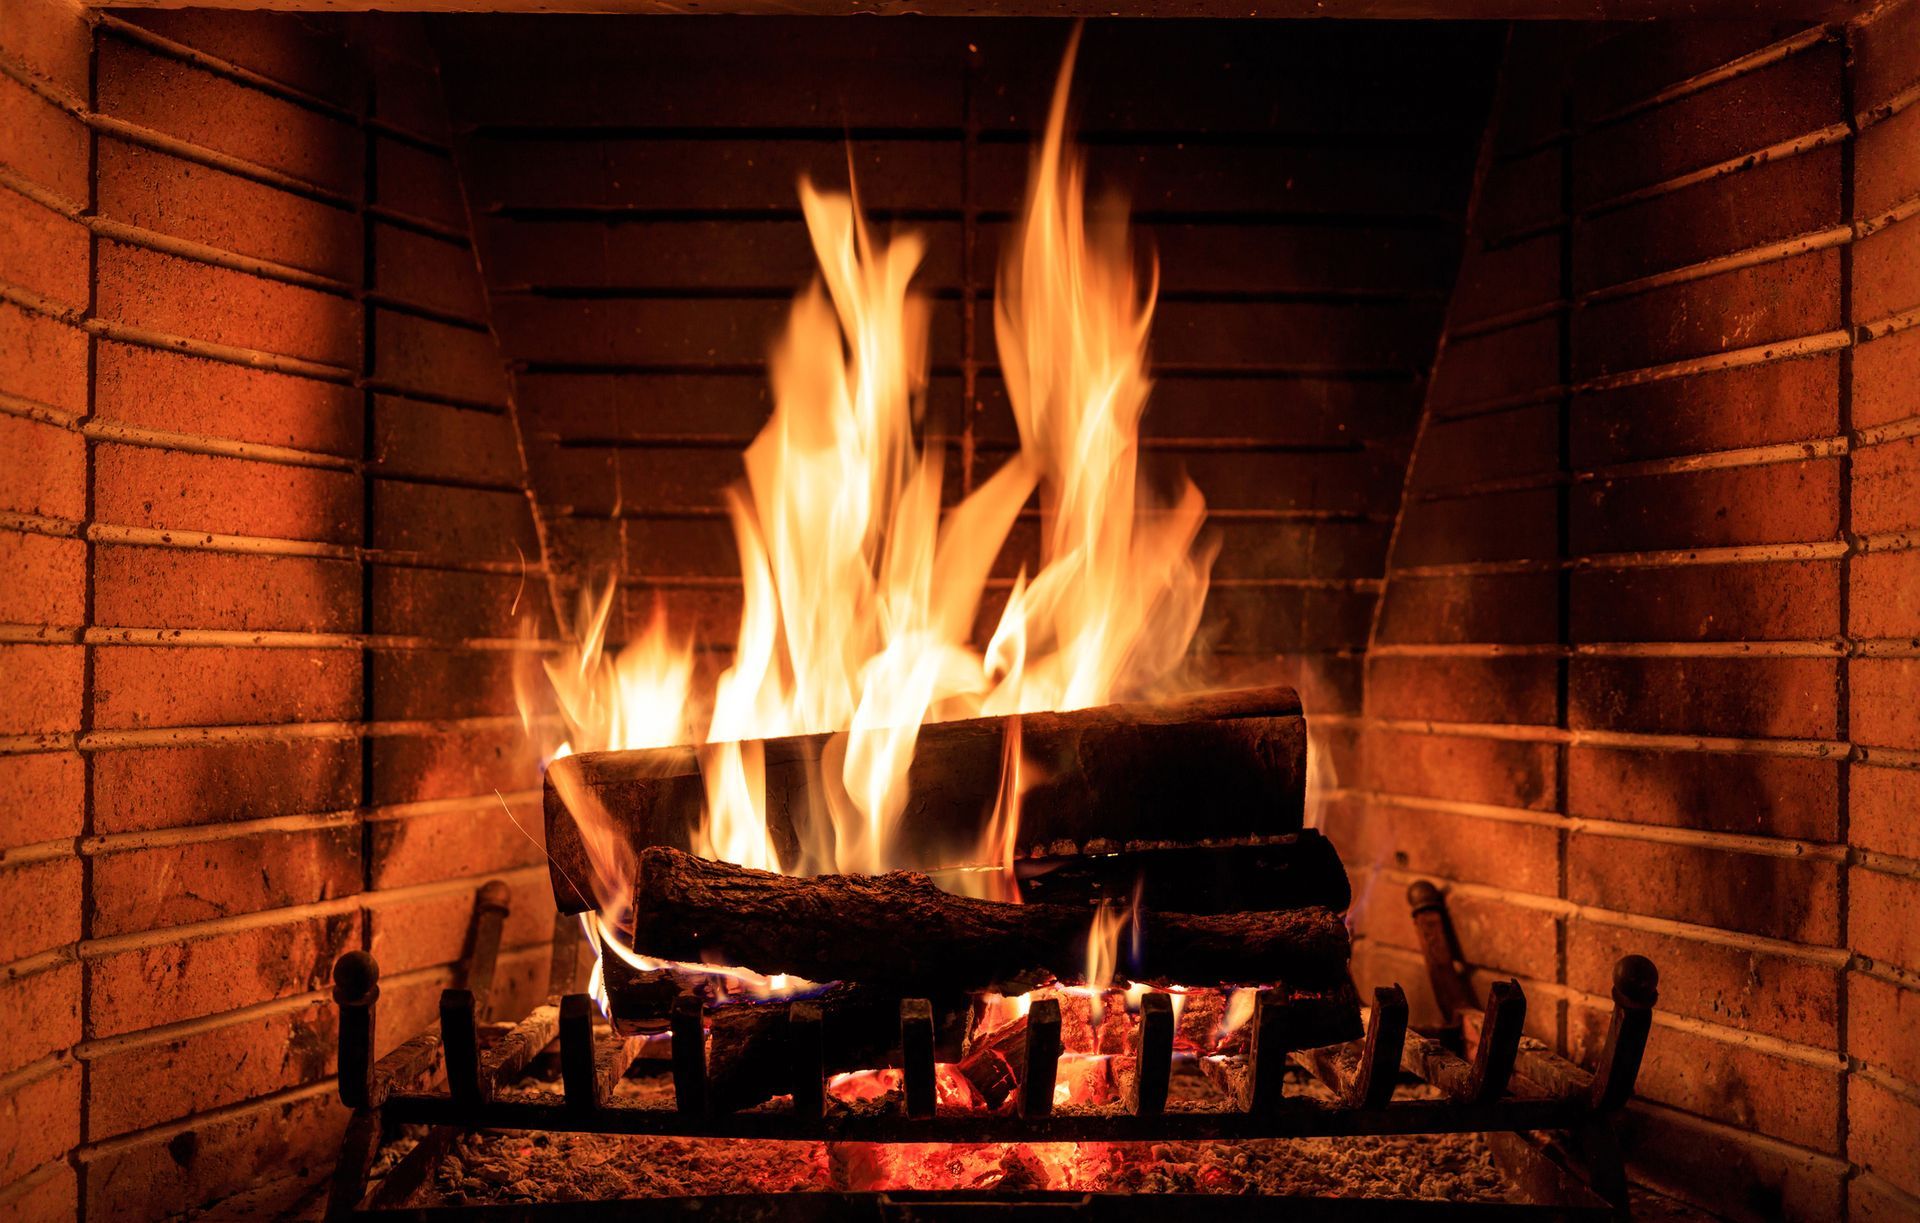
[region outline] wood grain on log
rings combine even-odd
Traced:
[[[1024,797],[1017,852],[1065,854],[1285,834],[1300,830],[1304,807],[1306,737],[1299,699],[1291,688],[1269,688],[1022,717],[1022,752],[1033,784]],[[653,844],[687,849],[704,811],[705,789],[695,747],[582,754],[552,762],[545,787],[546,844],[556,901],[563,913],[578,913],[593,905],[592,871],[582,834],[565,796],[595,809],[584,818],[611,822],[618,838],[637,851]],[[901,839],[911,861],[930,866],[959,866],[975,861],[980,830],[992,812],[1001,787],[1001,760],[1007,719],[994,716],[922,726],[908,778]],[[793,869],[825,793],[839,781],[823,774],[821,760],[831,735],[765,740],[767,830],[783,862]]]
[[[633,946],[644,955],[694,962],[710,958],[765,973],[792,973],[817,981],[858,982],[912,996],[988,988],[1010,992],[1054,978],[1071,983],[1083,972],[1091,913],[1083,906],[1005,904],[950,895],[917,872],[797,878],[706,860],[675,849],[654,846],[639,853],[633,897]],[[1346,979],[1349,936],[1340,916],[1324,908],[1305,909],[1208,915],[1144,912],[1139,917],[1143,962],[1128,968],[1130,978],[1156,984],[1216,985],[1286,981],[1295,987],[1331,986]]]

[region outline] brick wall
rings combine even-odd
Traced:
[[[1362,885],[1362,975],[1426,992],[1402,896],[1412,878],[1442,880],[1466,952],[1483,973],[1523,979],[1534,1033],[1582,1055],[1598,1043],[1612,960],[1639,951],[1663,967],[1662,1004],[1631,1122],[1643,1176],[1742,1217],[1906,1217],[1919,1208],[1920,1046],[1920,849],[1912,812],[1920,781],[1920,724],[1915,721],[1920,435],[1920,278],[1920,5],[1904,0],[1837,30],[1710,24],[1672,29],[1525,29],[1516,34],[1495,144],[1413,460],[1367,663],[1364,717],[1341,728],[1358,751],[1329,821]]]
[[[543,577],[499,356],[490,336],[431,56],[416,26],[229,13],[83,18],[61,0],[0,2],[0,448],[0,671],[0,892],[10,900],[0,959],[0,1215],[25,1218],[129,1218],[165,1215],[251,1189],[240,1214],[270,1215],[324,1173],[344,1118],[330,1083],[335,1018],[323,986],[338,951],[369,945],[385,966],[381,1039],[389,1045],[424,1024],[460,950],[474,886],[498,873],[516,886],[503,973],[523,1006],[540,983],[552,913],[536,850],[501,813],[496,787],[536,826],[509,683],[521,610],[544,607]]]
[[[793,295],[815,270],[794,190],[800,172],[842,187],[851,153],[864,206],[882,222],[915,226],[930,239],[921,282],[934,297],[928,431],[947,443],[949,496],[998,469],[1016,439],[994,358],[991,298],[1002,237],[1022,199],[1031,140],[1052,88],[1068,24],[1014,20],[821,23],[806,19],[451,18],[436,24],[481,258],[528,438],[530,470],[560,583],[616,570],[636,628],[659,601],[706,644],[732,644],[739,610],[738,566],[719,495],[741,473],[739,453],[768,413],[765,355]],[[1223,544],[1205,630],[1229,668],[1286,666],[1318,682],[1316,708],[1350,702],[1438,318],[1457,259],[1460,220],[1499,37],[1490,27],[1095,22],[1086,30],[1075,97],[1097,187],[1125,191],[1139,231],[1158,248],[1163,278],[1151,349],[1156,388],[1144,424],[1153,468],[1186,467],[1204,493]],[[1003,591],[1038,545],[1034,521],[1020,524],[995,578]]]

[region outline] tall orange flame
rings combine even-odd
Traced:
[[[602,655],[612,594],[585,610],[570,649],[544,672],[569,734],[563,751],[699,743],[708,806],[695,843],[699,853],[769,870],[873,872],[911,863],[901,830],[908,768],[922,723],[954,717],[1067,709],[1154,693],[1170,684],[1192,641],[1206,593],[1212,553],[1196,545],[1205,502],[1189,480],[1164,504],[1150,496],[1138,474],[1140,417],[1147,400],[1146,350],[1158,270],[1141,285],[1121,210],[1088,221],[1083,160],[1067,141],[1067,103],[1079,34],[1065,54],[1021,220],[1012,237],[996,294],[995,331],[1021,450],[943,515],[940,453],[914,437],[923,418],[928,307],[910,285],[925,245],[915,232],[880,240],[866,227],[854,196],[798,186],[821,276],[798,296],[771,358],[773,413],[744,455],[745,479],[727,498],[742,565],[743,610],[732,662],[714,685],[705,726],[698,725],[690,653],[660,617],[610,665]],[[824,810],[796,861],[781,862],[767,833],[762,739],[834,731],[823,761]],[[1036,489],[1042,535],[1038,569],[1018,579],[983,651],[973,644],[973,627],[995,557]],[[981,844],[982,863],[1011,866],[1023,772],[1016,730],[1009,733],[1000,802]],[[588,831],[594,894],[616,926],[631,853]],[[605,817],[567,795],[576,820],[603,825]]]

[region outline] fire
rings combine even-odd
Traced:
[[[862,220],[856,196],[798,184],[820,277],[799,294],[771,354],[772,416],[744,454],[745,479],[727,497],[742,567],[743,611],[732,659],[705,701],[694,689],[692,653],[658,611],[646,632],[610,662],[604,652],[613,592],[586,605],[568,650],[544,669],[568,736],[547,753],[696,744],[708,801],[696,851],[764,870],[870,872],[917,864],[901,831],[907,776],[921,724],[956,717],[1071,709],[1166,691],[1190,646],[1206,593],[1212,553],[1196,544],[1205,502],[1189,480],[1162,504],[1139,477],[1139,422],[1149,394],[1146,352],[1158,267],[1140,281],[1122,210],[1088,216],[1083,160],[1067,139],[1067,103],[1078,35],[1065,54],[1023,212],[996,289],[995,332],[1021,448],[1008,462],[943,514],[941,452],[915,437],[924,415],[929,306],[911,284],[926,247],[917,232],[880,237]],[[762,739],[833,731],[822,766],[827,799],[795,861],[781,861],[767,832]],[[631,861],[591,804],[563,794],[585,833],[596,879],[579,882],[606,914],[595,941],[617,948]],[[973,636],[991,568],[1016,520],[1037,492],[1042,542],[1037,570],[1020,574],[983,650]],[[1028,763],[1021,759],[1016,720],[1006,746],[1001,796],[979,847],[992,895],[1014,900],[1010,868]]]

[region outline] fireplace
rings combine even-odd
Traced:
[[[614,647],[668,627],[702,693],[736,657],[744,561],[723,498],[774,405],[766,359],[817,264],[795,182],[847,189],[879,235],[924,234],[925,416],[949,512],[1022,450],[995,312],[1069,23],[1022,13],[883,18],[81,9],[63,0],[0,0],[0,554],[5,556],[0,870],[14,933],[0,979],[0,1208],[19,1218],[317,1215],[353,1129],[353,1072],[431,1030],[487,1036],[563,994],[645,986],[617,956],[598,970],[549,868],[542,765],[564,720],[544,705],[531,736],[515,695],[597,606]],[[1403,987],[1409,1038],[1470,1056],[1515,982],[1525,999],[1520,1061],[1592,1071],[1610,1064],[1619,963],[1643,956],[1660,976],[1634,1098],[1612,1114],[1634,1184],[1729,1218],[1904,1218],[1920,1212],[1920,983],[1916,688],[1920,266],[1920,5],[1642,6],[1633,22],[1555,20],[1557,5],[1514,0],[1461,15],[1445,2],[1373,6],[1388,22],[1168,18],[1089,21],[1081,37],[1072,116],[1093,192],[1117,188],[1159,265],[1138,460],[1145,484],[1203,494],[1213,555],[1185,692],[1297,691],[1311,745],[1300,812],[1350,880],[1351,981],[1375,1023]],[[1042,519],[1027,506],[980,586],[979,651],[1042,556]],[[627,1089],[672,1093],[671,1041],[637,1030]],[[557,1002],[541,1074],[564,1096],[562,1028],[606,1020]],[[356,1007],[355,951],[378,961],[377,1019],[363,1050]],[[1187,829],[1235,871],[1274,848]]]

